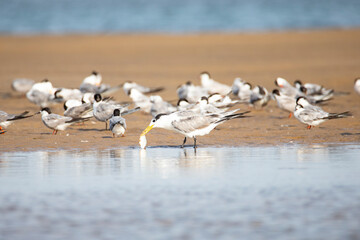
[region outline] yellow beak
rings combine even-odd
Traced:
[[[149,132],[154,126],[155,125],[149,125],[141,134],[140,136],[143,136]]]

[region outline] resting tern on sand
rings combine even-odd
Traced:
[[[64,116],[75,118],[79,118],[77,119],[83,118],[87,119],[88,118],[93,117],[93,107],[91,103],[82,103],[82,105],[80,101],[80,105],[73,105],[69,107],[70,106],[66,104],[70,101],[68,101],[64,103]]]
[[[294,83],[295,87],[296,88],[301,91],[301,87],[303,87],[305,88],[305,92],[307,96],[321,96],[318,98],[321,98],[323,100],[328,100],[333,97],[334,90],[332,89],[327,89],[322,86],[318,84],[312,83],[307,83],[303,84],[300,80],[296,80]]]
[[[252,106],[259,107],[265,107],[271,98],[271,96],[267,90],[267,89],[261,86],[257,85],[252,90],[252,92],[250,96],[250,102],[249,102]]]
[[[120,85],[113,87],[107,84],[102,84],[102,75],[95,71],[93,71],[91,75],[86,77],[81,84],[79,88],[79,90],[83,93],[91,93],[95,94],[97,93],[102,94],[108,96],[117,91],[121,88],[121,85]]]
[[[59,100],[55,98],[54,94],[57,89],[53,87],[52,83],[47,79],[45,79],[41,82],[37,83],[34,84],[30,90],[26,93],[26,97],[27,97],[29,101],[43,108],[55,103],[60,102]]]
[[[26,115],[30,112],[26,111],[20,114],[9,114],[5,112],[0,110],[0,130],[4,129],[2,128],[7,128],[13,121],[22,119],[30,117],[31,117],[35,114],[31,115]]]
[[[294,112],[296,104],[296,99],[293,97],[288,96],[282,93],[277,89],[274,89],[272,93],[276,101],[279,108],[281,109],[289,112],[289,118],[291,117],[293,112]]]
[[[35,81],[31,79],[22,78],[18,78],[13,80],[11,86],[13,90],[20,93],[25,94],[30,90],[35,83]]]
[[[164,101],[161,96],[157,95],[153,95],[151,96],[150,97],[151,107],[150,112],[153,117],[154,117],[159,114],[164,113],[169,114],[167,113],[171,113],[177,111],[177,108],[168,102]]]
[[[192,84],[193,83],[189,81],[184,84],[180,85],[177,89],[177,94],[180,100],[181,99],[185,99],[190,103],[196,103],[202,96],[206,96],[208,95],[208,91],[204,88],[201,86],[196,86]]]
[[[218,93],[213,93],[215,94],[212,94],[207,97],[208,101],[208,103],[213,105],[218,108],[225,110],[239,103],[241,103],[241,101],[237,100],[233,100],[227,95],[222,95]]]
[[[251,96],[252,92],[252,86],[250,83],[246,82],[240,78],[235,78],[231,89],[232,93],[237,96],[240,100],[246,103],[249,103],[250,101]]]
[[[107,102],[102,100],[102,96],[99,94],[95,94],[94,98],[95,100],[93,104],[93,114],[95,118],[99,121],[105,122],[106,126],[105,130],[106,128],[107,130],[107,122],[113,115],[114,110],[119,108],[122,116],[136,112],[137,111],[141,109],[138,107],[130,110],[126,110],[128,105],[122,105],[117,103]]]
[[[152,104],[149,97],[145,95],[138,90],[134,88],[129,90],[129,96],[132,100],[134,103],[136,107],[140,107],[140,109],[146,113],[150,113]]]
[[[225,112],[217,114],[213,113],[209,114],[204,114],[188,110],[185,111],[180,111],[169,114],[160,114],[155,117],[151,121],[148,127],[142,132],[141,137],[147,133],[153,128],[161,128],[174,131],[183,134],[185,137],[183,143],[181,146],[182,148],[186,142],[187,137],[194,139],[194,148],[196,148],[196,136],[203,136],[208,134],[218,125],[232,119],[239,118],[245,118],[244,114],[249,113],[249,111],[236,114]]]
[[[113,115],[109,120],[109,127],[113,134],[113,137],[117,137],[121,135],[123,137],[125,136],[126,126],[126,122],[124,118],[120,116],[120,109],[115,109],[113,113]]]
[[[356,78],[358,79],[355,79],[354,85],[354,89],[356,93],[360,95],[360,78]]]
[[[67,117],[52,113],[50,109],[48,108],[44,108],[40,111],[42,116],[42,121],[46,127],[47,127],[53,130],[53,136],[54,134],[56,135],[59,130],[62,131],[64,131],[67,127],[76,122],[85,120],[83,118],[79,119],[75,119],[70,117]]]
[[[290,97],[293,97],[295,101],[297,97],[303,96],[305,95],[303,91],[292,86],[286,79],[279,77],[275,79],[275,85],[279,87],[280,89],[281,94],[286,95]]]
[[[304,86],[300,86],[298,90],[297,88],[292,86],[288,81],[283,78],[278,77],[275,81],[275,85],[279,87],[280,87],[280,92],[285,95],[292,97],[296,100],[298,97],[303,96],[307,97],[308,100],[312,103],[317,103],[325,101],[330,99],[332,95],[331,94],[333,93],[327,93],[331,95],[320,95],[322,94],[314,95],[309,95],[307,94],[307,90]]]
[[[162,87],[152,88],[143,86],[131,81],[128,81],[123,84],[123,89],[125,93],[125,94],[129,95],[130,93],[130,89],[136,89],[140,92],[144,94],[151,93],[159,92],[160,91],[164,90],[164,87]]]
[[[313,127],[318,125],[328,120],[333,119],[343,118],[346,117],[351,116],[351,113],[347,111],[348,112],[338,113],[330,113],[326,112],[320,108],[314,108],[310,106],[305,107],[302,105],[298,103],[300,102],[304,102],[304,100],[300,101],[296,101],[298,102],[295,108],[294,115],[299,121],[303,123],[308,125],[307,128],[310,129]]]
[[[60,99],[64,101],[70,100],[72,99],[81,101],[83,96],[83,93],[78,89],[74,89],[60,88],[56,90],[54,94],[55,98]]]
[[[231,87],[225,84],[220,83],[212,79],[209,73],[207,72],[203,72],[200,74],[200,78],[202,86],[207,90],[209,94],[218,93],[222,95],[226,95],[231,92]]]

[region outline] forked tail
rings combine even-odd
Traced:
[[[324,118],[325,119],[335,119],[348,117],[353,115],[348,111],[347,112],[339,113],[330,113],[330,115],[329,116]]]
[[[233,114],[230,114],[225,116],[216,122],[217,123],[219,123],[233,119],[240,118],[244,118],[249,117],[251,116],[243,116],[246,114],[250,112],[251,111],[245,111],[245,112]]]

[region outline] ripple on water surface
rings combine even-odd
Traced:
[[[145,150],[126,148],[101,151],[48,151],[5,153],[0,153],[0,234],[7,239],[100,239],[174,239],[178,238],[203,239],[238,239],[240,235],[247,238],[268,239],[359,239],[360,213],[360,146],[353,145],[319,146],[295,146],[273,147],[199,148],[196,152],[191,148],[149,148]]]

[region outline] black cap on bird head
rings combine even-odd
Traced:
[[[258,87],[260,95],[265,95],[266,94],[264,88],[258,85]]]
[[[54,95],[56,99],[61,98],[63,97],[59,96],[58,97],[58,93],[62,91],[62,89],[57,89],[54,93]]]
[[[206,96],[202,96],[201,99],[201,101],[206,101],[208,104],[208,98]]]
[[[209,76],[209,78],[211,78],[210,73],[206,71],[205,71],[201,72],[200,76],[201,75],[205,74]]]
[[[294,86],[295,85],[299,84],[300,86],[303,85],[301,81],[299,80],[295,80],[294,82]]]
[[[113,115],[116,116],[120,116],[120,110],[118,109],[114,109]]]
[[[280,93],[278,89],[274,89],[272,93],[273,95],[277,95],[280,96]]]
[[[43,108],[42,107],[41,112],[43,111],[45,111],[50,114],[51,114],[51,110],[47,107]]]
[[[45,79],[40,82],[49,82],[49,80],[47,79]]]
[[[100,102],[102,100],[102,96],[101,95],[97,93],[97,94],[94,95],[94,99],[96,102]]]
[[[181,102],[185,102],[189,103],[187,99],[183,98],[180,98],[177,103],[177,106],[179,106]]]
[[[308,100],[303,96],[301,96],[296,99],[296,104],[298,104],[298,102],[302,99]]]
[[[98,72],[94,71],[92,71],[92,75],[93,75],[97,76],[98,74]]]
[[[307,88],[303,86],[301,86],[300,89],[301,92],[305,94],[307,93]]]

